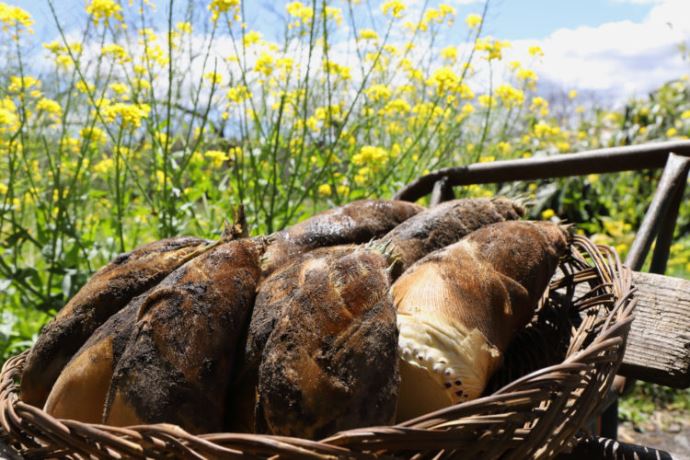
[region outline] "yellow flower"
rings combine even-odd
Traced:
[[[388,86],[381,84],[377,84],[370,87],[365,90],[365,94],[371,99],[376,102],[383,101],[389,99],[392,94],[391,90]]]
[[[102,21],[107,24],[111,18],[119,21],[123,21],[122,10],[118,2],[111,0],[92,0],[86,7],[86,11],[91,17],[91,18],[95,25]]]
[[[58,67],[63,68],[69,68],[73,63],[72,59],[70,56],[66,55],[59,55],[55,57],[55,62]]]
[[[673,127],[670,127],[666,132],[666,136],[669,137],[673,137],[677,135],[677,129]]]
[[[122,83],[116,82],[109,84],[109,88],[123,100],[127,100],[129,97],[127,93],[129,92],[129,87],[126,85]]]
[[[331,74],[336,75],[344,81],[351,80],[351,75],[350,68],[329,60],[323,60],[323,67],[325,72]]]
[[[512,150],[512,146],[507,142],[500,142],[496,145],[497,149],[501,154],[505,155],[509,154]]]
[[[472,13],[474,14],[470,14],[465,18],[465,22],[470,29],[473,29],[478,27],[482,22],[482,16]]]
[[[508,84],[501,84],[495,91],[496,96],[501,100],[506,107],[514,107],[523,104],[525,97],[523,92],[519,89],[515,88]]]
[[[261,33],[257,31],[251,30],[246,33],[243,38],[243,43],[245,47],[248,47],[257,43],[261,41],[262,37]]]
[[[22,27],[31,32],[31,28],[34,22],[30,14],[25,10],[17,6],[10,5],[0,1],[0,22],[4,31],[12,30],[16,30]]]
[[[263,74],[268,77],[272,74],[274,66],[274,59],[272,55],[266,52],[262,52],[255,63],[254,70],[259,73]]]
[[[232,13],[236,20],[239,10],[240,4],[240,0],[211,0],[208,6],[209,11],[211,11],[213,21],[216,22],[219,18],[221,14],[228,12]]]
[[[10,97],[6,97],[0,100],[0,128],[4,127],[8,127],[13,130],[19,128],[19,118],[17,112],[17,107]]]
[[[217,150],[209,150],[204,153],[204,156],[210,160],[214,168],[218,168],[222,166],[225,161],[229,160],[229,156],[225,153],[221,151]]]
[[[375,30],[366,28],[368,29],[361,29],[360,32],[358,40],[378,40],[379,36]]]
[[[478,39],[476,43],[476,49],[479,51],[483,51],[486,53],[485,58],[488,60],[498,60],[502,59],[502,50],[512,45],[507,41],[498,40],[489,38],[490,39]]]
[[[109,174],[109,172],[113,170],[115,165],[113,158],[106,158],[93,165],[94,172],[100,175],[105,175]]]
[[[687,110],[683,112],[681,114],[681,119],[690,119],[690,110]]]
[[[286,10],[289,15],[297,19],[305,24],[309,23],[313,19],[314,13],[313,9],[305,5],[299,1],[294,1],[286,4]]]
[[[568,142],[562,141],[556,144],[557,149],[561,152],[566,153],[564,152],[568,152],[571,150],[571,146]]]
[[[549,220],[550,219],[556,215],[555,211],[552,209],[551,208],[544,210],[541,214],[541,218],[545,220]]]
[[[488,95],[484,94],[486,95],[481,95],[478,97],[478,101],[481,106],[486,107],[490,107],[494,105],[495,103],[495,99],[490,95]]]
[[[453,62],[457,59],[458,53],[457,48],[454,46],[450,46],[443,48],[440,53],[442,58],[447,60]]]
[[[106,140],[106,135],[104,131],[97,127],[90,128],[82,128],[79,133],[81,138],[86,141],[87,139],[96,144],[105,144]]]
[[[540,46],[536,45],[535,45],[528,47],[528,53],[532,56],[537,56],[541,57],[544,56],[543,50],[542,50]]]
[[[6,195],[8,191],[8,188],[6,184],[2,182],[0,182],[0,195]]]
[[[340,8],[330,6],[326,6],[325,8],[325,12],[326,18],[335,21],[337,25],[341,25],[343,20],[342,11]]]
[[[481,156],[479,160],[480,163],[487,163],[495,161],[495,156],[494,156],[488,155],[490,156]]]
[[[120,119],[123,127],[130,127],[137,128],[141,126],[141,120],[148,117],[150,110],[150,106],[147,104],[139,104],[119,103],[111,104],[105,103],[101,109],[103,117],[107,122],[113,122],[118,118]]]
[[[402,114],[407,113],[412,109],[409,103],[403,99],[398,98],[388,102],[384,108],[384,112],[389,115],[392,115],[396,113],[400,113]]]
[[[40,89],[41,85],[41,81],[31,76],[26,76],[22,77],[18,76],[10,76],[10,83],[7,90],[11,93],[19,93],[24,91],[28,91],[34,89]]]
[[[599,180],[599,175],[597,174],[590,174],[586,176],[587,180],[592,184],[597,183]]]
[[[352,156],[352,163],[359,166],[366,165],[373,168],[377,168],[381,167],[381,162],[388,157],[384,148],[368,145],[361,147],[359,152]]]
[[[388,0],[381,6],[381,10],[384,15],[389,15],[393,18],[400,18],[405,10],[406,6],[402,1],[398,0]]]
[[[349,195],[350,191],[350,187],[347,185],[338,185],[336,188],[336,190],[337,194],[341,196],[345,196]]]
[[[210,72],[208,72],[203,75],[203,78],[210,83],[215,86],[221,84],[222,82],[222,75],[221,75],[214,71]]]
[[[322,196],[326,197],[331,195],[331,186],[328,184],[321,184],[318,188],[318,192],[320,196]]]
[[[232,102],[239,103],[249,98],[250,94],[247,87],[244,85],[238,85],[229,89],[226,97]]]
[[[576,98],[577,96],[577,91],[575,89],[571,89],[568,93],[568,96],[571,100]]]
[[[533,98],[530,106],[530,110],[537,112],[543,117],[547,116],[549,112],[549,104],[546,100],[539,96]]]
[[[193,30],[192,25],[188,22],[184,21],[186,22],[179,22],[176,24],[176,28],[180,33],[185,34],[191,34]]]
[[[443,93],[456,87],[460,81],[460,76],[449,66],[442,66],[434,71],[427,82],[431,86],[435,86],[438,93]]]
[[[537,74],[532,70],[530,69],[523,68],[519,68],[517,71],[516,75],[519,80],[528,81],[536,81],[538,78]]]
[[[126,50],[122,46],[115,44],[106,44],[101,48],[101,53],[105,56],[113,56],[118,62],[123,63],[131,61],[131,58]]]
[[[62,110],[60,105],[57,101],[50,99],[46,98],[42,98],[37,102],[36,107],[37,111],[43,112],[55,118],[59,118],[62,114]]]

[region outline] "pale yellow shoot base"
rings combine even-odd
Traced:
[[[475,329],[468,331],[458,323],[440,321],[432,317],[423,318],[399,312],[397,321],[400,333],[399,338],[399,346],[401,358],[401,382],[397,417],[399,421],[407,420],[448,406],[479,397],[483,390],[491,373],[500,365],[501,357],[500,351],[488,342],[482,333]]]

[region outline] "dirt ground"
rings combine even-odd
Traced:
[[[651,416],[649,420],[639,426],[634,426],[629,422],[622,423],[619,427],[619,441],[633,443],[652,447],[666,451],[672,454],[674,460],[690,460],[690,414],[681,414],[663,411],[658,411]]]

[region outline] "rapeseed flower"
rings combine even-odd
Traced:
[[[482,16],[472,13],[474,14],[470,14],[465,18],[465,22],[467,26],[471,29],[472,29],[476,28],[480,26],[482,22]]]
[[[384,15],[388,15],[396,19],[401,17],[406,9],[406,5],[402,1],[398,0],[389,0],[381,5],[381,10]]]
[[[264,75],[267,77],[273,73],[274,67],[274,57],[270,54],[266,52],[262,52],[257,59],[254,68],[256,72]]]
[[[490,61],[493,60],[498,60],[502,59],[502,55],[503,49],[511,46],[510,42],[494,39],[489,38],[487,39],[478,39],[475,44],[476,50],[485,52],[485,58]]]
[[[123,19],[121,6],[117,1],[111,0],[92,0],[86,7],[86,13],[89,14],[94,24],[98,24],[101,22],[108,24],[111,18],[121,22]]]
[[[537,45],[533,45],[528,48],[528,52],[531,56],[536,57],[543,57],[544,53],[541,47]]]
[[[116,44],[110,43],[111,44],[106,44],[102,47],[101,52],[103,56],[111,56],[119,62],[124,63],[131,61],[131,58],[125,48],[121,46]]]
[[[376,102],[384,101],[390,98],[392,94],[392,90],[386,85],[381,84],[377,84],[371,86],[365,90],[365,94],[372,100]]]
[[[204,153],[204,157],[210,160],[213,167],[218,168],[222,166],[225,161],[229,160],[229,156],[225,153],[219,150],[209,150]]]
[[[457,60],[458,55],[458,51],[456,47],[454,46],[447,46],[441,50],[440,54],[442,58],[449,61],[454,62]]]
[[[299,1],[294,1],[286,4],[286,10],[289,15],[297,19],[299,21],[290,25],[292,27],[299,26],[300,22],[304,24],[310,23],[314,16],[314,12],[312,8],[305,5]]]
[[[176,24],[176,28],[180,33],[185,34],[192,34],[193,29],[191,23],[184,21],[186,22],[179,22]]]
[[[23,28],[32,33],[31,27],[33,26],[34,22],[30,14],[25,10],[17,6],[10,5],[0,1],[0,21],[3,31],[7,32],[11,29],[16,32],[19,32],[20,28]]]
[[[87,139],[91,142],[95,144],[105,144],[107,138],[105,132],[101,129],[97,127],[93,127],[89,128],[82,128],[79,133],[81,138],[86,141]]]
[[[361,30],[360,31],[358,39],[361,40],[379,40],[379,36],[375,30],[366,28]]]
[[[59,118],[62,114],[62,109],[59,103],[53,99],[45,98],[41,98],[36,105],[36,109],[41,112],[43,112],[55,118]]]
[[[238,19],[238,15],[240,4],[240,0],[211,0],[208,6],[209,11],[211,11],[213,21],[216,22],[222,14],[229,12],[233,15],[234,19]]]
[[[500,99],[506,107],[515,107],[523,104],[525,98],[524,93],[520,90],[508,84],[502,84],[496,89],[495,93],[498,99]]]
[[[105,102],[101,108],[101,112],[105,120],[111,123],[119,118],[123,127],[140,128],[142,119],[147,118],[150,112],[150,106],[147,104],[134,104],[119,102],[114,104]]]
[[[376,167],[381,165],[381,164],[387,157],[386,150],[380,147],[369,145],[364,145],[352,158],[352,164],[360,166],[367,165]]]

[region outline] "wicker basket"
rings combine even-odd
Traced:
[[[563,259],[534,320],[515,340],[506,354],[504,369],[493,379],[485,397],[441,410],[395,426],[371,427],[342,432],[320,441],[275,436],[223,433],[194,436],[175,426],[162,424],[121,428],[55,419],[40,409],[22,402],[18,396],[18,383],[26,353],[16,356],[5,363],[0,376],[0,434],[7,443],[28,457],[91,458],[167,457],[182,458],[229,458],[239,456],[264,457],[275,456],[309,458],[348,457],[481,458],[551,458],[569,448],[574,436],[601,407],[623,356],[634,304],[630,270],[622,266],[614,251],[606,247],[596,247],[584,237],[574,236],[568,256]]]

